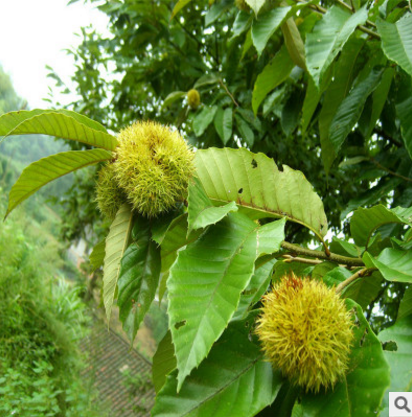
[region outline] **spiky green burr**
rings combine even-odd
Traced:
[[[281,369],[282,373],[294,384],[302,387],[306,391],[319,392],[322,386],[326,389],[334,386],[338,380],[344,376],[348,368],[350,349],[353,338],[351,313],[347,311],[343,300],[338,296],[333,288],[328,288],[323,282],[306,278],[301,279],[293,274],[285,277],[263,298],[262,313],[258,320],[256,332],[261,342],[264,351],[268,359],[276,369]]]
[[[125,193],[119,186],[115,178],[114,167],[113,163],[109,163],[100,169],[96,186],[96,200],[98,207],[102,214],[110,220],[114,219],[121,205],[127,201]]]
[[[116,179],[120,187],[124,190],[133,209],[147,217],[154,217],[173,208],[177,202],[182,201],[186,198],[187,194],[188,183],[194,172],[194,155],[178,132],[153,121],[137,122],[119,133],[118,138],[119,144],[115,151],[115,160],[113,164]]]

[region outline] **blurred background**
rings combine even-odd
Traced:
[[[101,271],[92,272],[88,260],[89,252],[107,225],[101,223],[93,198],[95,168],[54,181],[33,196],[0,225],[0,416],[138,416],[149,415],[154,395],[151,383],[151,359],[166,330],[165,306],[154,306],[134,342],[134,349],[130,351],[130,342],[122,332],[116,312],[109,330],[100,300]],[[12,111],[65,107],[78,109],[84,106],[84,98],[79,94],[74,75],[79,71],[78,50],[89,35],[110,38],[109,17],[96,8],[96,4],[61,0],[21,0],[1,1],[0,50],[0,115]],[[0,216],[4,218],[9,190],[28,163],[71,148],[64,141],[39,135],[30,136],[5,138],[0,145]],[[77,214],[80,210],[82,222],[78,223]],[[101,67],[102,74],[107,73],[107,68]],[[82,209],[85,200],[89,205]]]

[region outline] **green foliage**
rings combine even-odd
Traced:
[[[145,221],[126,203],[118,210],[104,244],[100,244],[92,256],[95,268],[104,260],[104,302],[108,316],[115,300],[119,304],[122,323],[132,339],[152,301],[167,294],[168,331],[155,356],[153,373],[157,396],[152,416],[267,415],[276,410],[286,415],[355,417],[385,415],[387,389],[409,387],[410,369],[407,340],[401,338],[410,331],[412,244],[410,209],[412,205],[411,119],[410,16],[407,5],[401,2],[309,2],[297,5],[293,0],[282,2],[246,1],[250,9],[240,2],[143,1],[105,2],[98,7],[110,17],[111,38],[103,39],[90,30],[83,30],[84,42],[74,54],[78,65],[74,78],[84,102],[75,107],[85,116],[70,116],[64,111],[24,113],[22,121],[14,115],[0,117],[0,132],[25,134],[31,125],[40,133],[61,134],[55,122],[63,122],[69,130],[72,150],[87,149],[92,145],[116,152],[117,140],[86,117],[97,119],[112,131],[119,131],[136,120],[154,120],[176,126],[195,150],[195,174],[188,187],[188,198],[161,215]],[[306,393],[267,362],[254,332],[263,294],[288,271],[322,281],[345,300],[353,321],[354,342],[350,346],[349,369],[332,390]],[[68,198],[70,236],[80,235],[96,218],[92,186],[95,170],[87,170],[80,193],[75,187]],[[195,89],[201,94],[201,105],[190,110],[184,92]],[[381,341],[399,340],[399,354],[385,351]],[[113,69],[114,77],[98,72],[103,64]],[[396,380],[398,370],[402,370],[401,383]],[[133,186],[125,175],[123,185]],[[41,130],[39,121],[49,123]]]
[[[62,278],[53,278],[61,261],[55,244],[45,239],[44,233],[37,230],[31,230],[29,221],[14,221],[10,219],[0,230],[0,267],[2,271],[0,279],[0,317],[1,323],[0,346],[0,414],[32,417],[49,416],[76,416],[86,413],[92,416],[99,415],[99,407],[95,403],[95,398],[89,390],[88,381],[80,378],[80,373],[84,365],[83,359],[78,350],[77,341],[85,334],[87,321],[85,314],[85,306],[79,297],[80,287],[69,287]],[[28,215],[20,210],[19,214],[28,219]],[[3,210],[3,194],[1,204]]]
[[[64,175],[84,167],[104,161],[111,157],[111,153],[104,150],[96,149],[85,151],[84,152],[76,151],[65,152],[47,157],[33,163],[26,168],[12,188],[9,195],[9,203],[6,216],[19,204],[42,187],[52,181]]]
[[[117,303],[120,309],[119,316],[123,324],[123,328],[126,332],[131,340],[134,340],[140,324],[150,307],[155,297],[159,281],[160,271],[160,251],[157,245],[151,238],[150,223],[144,218],[139,217],[136,221],[134,227],[136,231],[133,235],[134,242],[127,248],[122,258],[120,274],[118,280],[118,298]]]
[[[123,204],[120,208],[110,228],[110,231],[106,239],[104,266],[104,277],[103,281],[104,287],[104,303],[108,319],[110,319],[111,311],[112,307],[118,280],[121,272],[121,260],[125,253],[129,244],[131,231],[133,224],[133,216],[130,208],[127,204]]]
[[[16,110],[23,104],[21,99],[16,93],[14,89],[11,81],[9,75],[5,73],[2,67],[0,65],[0,114]]]
[[[282,379],[279,372],[273,372],[268,362],[262,360],[262,353],[258,347],[248,339],[249,328],[243,324],[232,324],[215,346],[200,367],[190,376],[178,395],[176,395],[177,380],[175,372],[168,375],[164,386],[158,394],[156,403],[151,415],[158,416],[209,416],[212,409],[215,415],[221,417],[226,416],[230,413],[243,417],[256,415],[263,408],[274,400],[282,383]]]

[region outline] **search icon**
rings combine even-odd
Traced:
[[[408,407],[408,403],[407,399],[403,396],[397,396],[394,402],[395,407],[401,410],[405,410],[411,413],[411,409]]]

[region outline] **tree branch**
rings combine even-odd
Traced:
[[[354,274],[342,282],[337,286],[335,290],[337,294],[341,293],[346,287],[359,278],[371,275],[378,268],[363,268],[358,271]]]
[[[371,30],[363,25],[358,25],[357,28],[367,34],[380,40],[381,36],[377,33]],[[324,14],[328,11],[326,9],[321,6],[315,4],[311,4],[307,6],[318,13]],[[341,4],[345,4],[345,7],[348,7],[350,11],[351,10],[352,10],[350,6],[345,3],[337,1]],[[300,3],[308,3],[304,0],[294,0]],[[374,26],[374,23],[367,21],[366,23],[371,24],[369,25]]]
[[[322,260],[314,259],[310,259],[298,257],[292,255],[286,254],[284,254],[280,256],[284,258],[285,258],[285,263],[298,262],[304,263],[312,265],[317,265],[323,262]]]
[[[379,168],[387,172],[392,175],[400,178],[406,181],[411,182],[412,182],[412,178],[406,177],[393,171],[379,163],[377,160],[372,157],[370,157],[370,161],[376,165]]]
[[[351,0],[352,6],[352,7],[348,5],[348,4],[341,0],[336,0],[336,2],[346,8],[353,13],[355,12],[354,7],[353,9],[353,4],[352,0]],[[372,27],[376,28],[376,24],[368,20],[366,20],[366,24],[370,25]]]
[[[224,89],[227,94],[231,99],[233,103],[234,103],[236,107],[239,107],[239,105],[236,101],[233,96],[230,92],[227,87],[224,83],[222,79],[219,79],[219,82],[220,84]]]
[[[364,263],[361,258],[354,258],[343,256],[337,254],[331,253],[329,255],[325,252],[307,249],[291,243],[283,241],[281,245],[283,248],[294,254],[302,255],[314,258],[332,261],[343,265],[352,266],[364,266]]]
[[[393,138],[385,132],[374,127],[373,132],[374,133],[383,138],[388,140],[388,141],[392,143],[398,147],[402,147],[403,145],[402,143]]]

